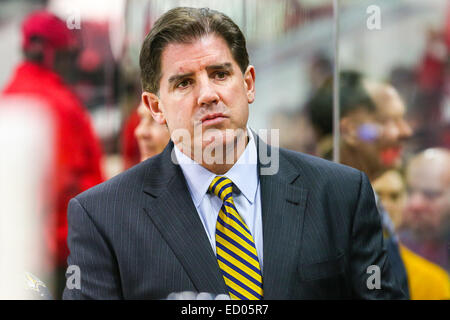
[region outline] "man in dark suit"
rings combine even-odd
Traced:
[[[382,232],[372,190],[365,174],[357,170],[313,157],[267,145],[247,125],[249,105],[255,99],[255,68],[249,64],[244,35],[226,15],[209,9],[174,8],[159,18],[144,41],[140,58],[144,102],[158,123],[167,125],[172,138],[163,152],[71,200],[68,215],[70,229],[68,239],[70,251],[69,264],[78,266],[81,278],[80,286],[65,288],[64,299],[163,299],[173,292],[188,291],[227,294],[234,299],[327,299],[352,298],[383,299],[404,298],[384,249]]]

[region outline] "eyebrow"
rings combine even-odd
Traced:
[[[226,63],[215,65],[208,66],[207,65],[206,70],[224,70],[231,71],[232,69],[232,64],[228,62]]]
[[[226,62],[226,63],[208,66],[206,68],[207,71],[218,70],[224,70],[229,71],[231,72],[233,68],[232,69],[232,64],[228,62]],[[189,73],[179,74],[171,76],[168,80],[169,84],[171,84],[178,81],[183,79],[187,77],[193,76],[195,74],[192,72]]]
[[[176,82],[187,77],[189,77],[193,75],[195,73],[191,72],[190,73],[180,74],[175,75],[171,76],[168,80],[169,84]]]

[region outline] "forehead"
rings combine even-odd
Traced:
[[[450,171],[448,164],[443,163],[439,160],[419,159],[412,163],[407,169],[407,181],[409,186],[414,187],[431,189],[435,189],[439,190],[448,188],[450,183]]]
[[[404,186],[402,178],[398,173],[394,172],[388,171],[374,182],[374,187],[378,192],[378,190],[384,192],[398,192],[403,190]]]
[[[377,93],[375,98],[376,112],[380,115],[386,118],[396,118],[403,117],[405,113],[405,106],[403,101],[397,92],[393,87],[389,86],[384,86],[379,89]]]
[[[169,43],[164,49],[161,56],[161,79],[167,78],[168,76],[179,73],[184,73],[200,71],[210,65],[226,63],[235,63],[230,50],[227,44],[223,38],[212,34],[193,40],[189,43]]]

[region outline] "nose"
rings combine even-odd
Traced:
[[[143,120],[141,120],[141,121],[135,129],[134,134],[137,140],[144,139],[148,139],[151,135],[151,130],[149,130],[148,126],[145,125]]]
[[[400,139],[404,139],[409,138],[412,134],[412,130],[410,126],[405,119],[401,119],[398,124],[398,131]]]
[[[211,105],[216,104],[219,102],[219,96],[213,84],[211,83],[210,82],[209,78],[205,79],[202,79],[202,81],[199,81],[198,101],[197,102],[199,106],[206,107]]]
[[[419,192],[414,192],[409,195],[409,198],[407,204],[407,209],[411,212],[418,213],[422,212],[426,204],[426,202],[423,195]]]

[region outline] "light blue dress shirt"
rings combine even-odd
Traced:
[[[244,151],[238,160],[228,172],[223,175],[230,179],[233,183],[233,191],[232,195],[236,208],[250,230],[253,237],[262,272],[263,268],[263,243],[261,202],[259,176],[257,170],[257,150],[255,140],[252,131],[247,128],[249,141]],[[213,179],[216,175],[188,157],[175,146],[174,148],[176,157],[186,180],[190,194],[211,244],[213,251],[216,252],[216,242],[215,238],[216,224],[219,211],[222,205],[222,201],[216,196],[208,191],[209,186]]]

